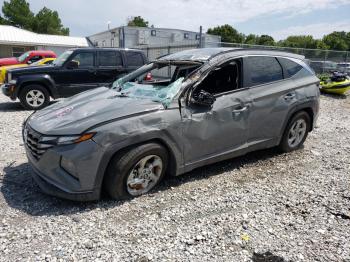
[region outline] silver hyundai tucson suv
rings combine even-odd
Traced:
[[[300,148],[315,125],[319,109],[319,80],[305,62],[303,56],[276,51],[245,49],[205,48],[184,51],[162,57],[117,80],[111,88],[103,87],[85,92],[61,101],[31,115],[23,124],[23,138],[28,159],[33,169],[33,177],[44,192],[64,198],[81,201],[96,200],[100,198],[101,192],[106,191],[113,199],[123,199],[142,195],[153,189],[166,174],[177,176],[199,167],[241,155],[256,150],[278,146],[284,153]]]

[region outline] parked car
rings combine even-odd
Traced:
[[[101,48],[81,48],[66,51],[56,59],[52,66],[30,68],[32,67],[9,70],[5,78],[5,85],[2,86],[3,93],[8,96],[13,100],[19,99],[23,107],[27,109],[34,110],[41,109],[48,105],[51,97],[55,99],[63,97],[69,97],[81,92],[98,87],[109,85],[118,78],[133,71],[148,62],[146,57],[142,51],[129,49]]]
[[[42,189],[46,193],[74,200],[97,200],[103,189],[113,198],[120,199],[132,197],[147,193],[159,183],[166,173],[173,175],[179,175],[199,167],[261,149],[277,146],[285,153],[300,148],[315,125],[319,109],[319,80],[307,64],[303,62],[304,57],[294,54],[275,51],[216,48],[209,48],[184,51],[163,57],[148,64],[114,82],[112,88],[102,87],[86,92],[50,106],[31,115],[23,125],[23,138],[28,159],[34,170],[33,176]],[[163,72],[171,72],[170,76],[165,80]],[[144,80],[150,72],[153,76],[152,80]]]
[[[335,62],[329,61],[310,61],[309,66],[314,70],[316,74],[328,73],[332,73],[332,72],[337,70],[337,65]]]
[[[350,63],[342,62],[344,63],[338,63],[337,66],[338,71],[349,74],[350,72]]]
[[[36,62],[29,64],[20,64],[8,66],[4,66],[0,67],[0,84],[4,83],[7,70],[17,68],[31,66],[36,66],[47,65],[52,64],[55,59],[56,58],[44,58]]]
[[[13,65],[22,64],[30,64],[38,61],[44,58],[56,58],[56,54],[52,51],[46,50],[34,50],[26,52],[17,58],[16,57],[6,58],[1,58],[0,61],[0,67],[3,66]]]

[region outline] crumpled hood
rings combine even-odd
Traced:
[[[10,58],[4,58],[0,59],[0,66],[6,65],[10,65],[19,64],[18,60],[16,59],[18,58],[12,57]]]
[[[146,114],[150,111],[154,111],[164,109],[163,104],[146,99],[142,99],[123,97],[118,97],[116,91],[105,87],[101,87],[93,90],[84,92],[65,100],[61,101],[35,113],[29,118],[28,123],[34,130],[46,135],[69,135],[80,134],[92,127],[103,122],[112,120],[117,121],[121,118],[125,118],[140,114]]]

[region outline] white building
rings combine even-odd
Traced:
[[[39,34],[15,27],[11,26],[4,25],[0,25],[0,58],[5,57],[10,57],[14,56],[17,57],[23,53],[30,50],[52,50],[58,55],[68,49],[78,47],[88,47],[89,43],[87,39],[83,37],[76,37],[56,35]]]
[[[140,48],[147,46],[153,47],[156,46],[165,46],[167,45],[172,46],[191,45],[195,45],[199,43],[201,37],[199,32],[188,31],[179,29],[158,28],[138,27],[123,26],[115,28],[89,36],[89,39],[94,46],[103,47],[111,47]],[[217,43],[221,41],[220,36],[206,34],[202,34],[202,43],[208,42]]]

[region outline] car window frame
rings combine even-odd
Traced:
[[[146,64],[145,57],[143,53],[139,51],[135,50],[127,50],[125,51],[124,52],[124,63],[125,67],[130,68],[138,68]],[[129,62],[127,56],[128,53],[132,53],[130,52],[136,53],[140,55],[142,59],[142,65],[129,65]]]
[[[97,50],[96,53],[96,62],[95,64],[97,68],[115,68],[120,69],[125,67],[125,60],[123,56],[123,52],[119,50]],[[114,66],[110,66],[102,65],[99,64],[100,52],[112,52],[119,53],[121,60],[121,65]]]
[[[77,55],[81,53],[93,53],[94,59],[93,66],[89,67],[80,68],[80,67],[74,69],[70,69],[68,70],[80,70],[87,69],[96,68],[96,50],[80,50],[76,52],[73,52],[68,58],[63,65],[64,68],[69,69],[67,68],[68,63]]]
[[[222,96],[231,94],[243,91],[249,89],[249,87],[244,87],[243,85],[244,81],[244,77],[243,72],[244,74],[243,67],[243,56],[241,57],[236,57],[227,59],[209,68],[209,69],[202,73],[202,75],[193,85],[188,88],[190,88],[194,87],[194,89],[190,91],[190,94],[188,98],[189,100],[193,94],[193,93],[206,77],[208,77],[209,73],[214,70],[215,70],[215,68],[231,62],[231,61],[240,60],[241,64],[240,72],[241,74],[240,85],[241,87],[240,88],[229,91],[219,93],[215,94],[211,94],[216,98],[218,98]],[[196,86],[196,87],[193,86],[197,85]]]
[[[248,55],[242,56],[243,62],[243,86],[247,87],[248,88],[252,88],[269,85],[276,83],[282,82],[286,80],[288,80],[288,78],[285,78],[284,69],[280,62],[279,63],[278,57],[280,56],[264,55],[257,55],[253,54],[255,55]],[[265,57],[274,58],[280,67],[282,71],[282,79],[272,81],[265,83],[257,84],[249,86],[245,86],[246,81],[245,83],[244,79],[246,75],[246,68],[244,65],[244,58],[248,58],[246,57]]]

